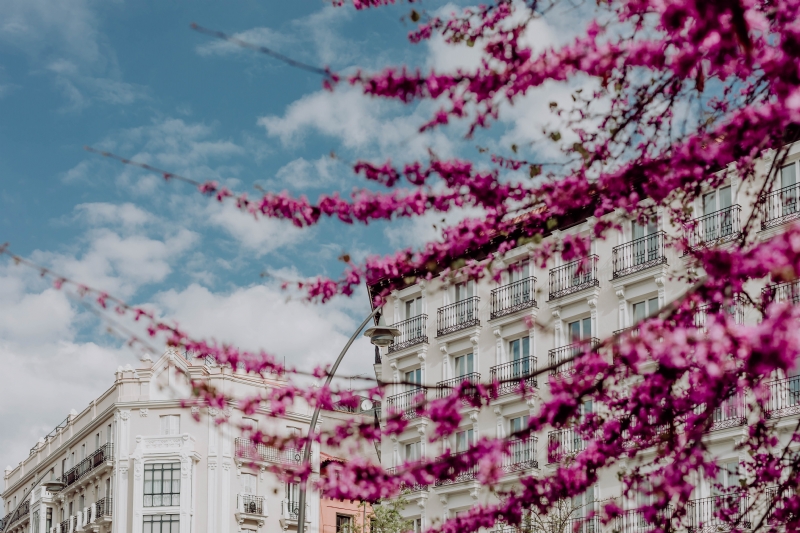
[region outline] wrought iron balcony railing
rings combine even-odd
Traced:
[[[537,444],[538,442],[536,437],[529,437],[524,439],[519,439],[515,438],[510,441],[510,451],[503,464],[504,471],[510,473],[539,467],[537,456]]]
[[[794,376],[789,378],[774,380],[769,383],[769,388],[770,396],[766,403],[765,409],[766,417],[773,419],[791,415],[800,414],[800,376]]]
[[[704,246],[710,246],[731,241],[741,236],[740,213],[742,208],[738,205],[734,205],[695,219],[691,223],[686,229],[688,248],[685,253],[692,249]]]
[[[529,277],[524,279],[502,286],[491,291],[491,311],[490,318],[493,319],[508,315],[527,308],[537,307],[537,303],[535,299],[535,286],[536,278]]]
[[[468,328],[481,325],[478,315],[478,311],[479,297],[471,297],[446,306],[442,307],[437,310],[437,336],[441,336]]]
[[[297,521],[299,518],[299,502],[291,500],[283,500],[282,505],[282,514],[290,520]]]
[[[671,424],[655,424],[655,420],[651,420],[651,423],[642,427],[643,431],[638,429],[634,436],[629,428],[638,426],[637,417],[632,416],[628,419],[632,421],[628,428],[623,430],[621,435],[623,447],[628,448],[645,448],[653,445],[664,435],[668,435],[671,429]]]
[[[749,496],[745,493],[735,492],[693,500],[687,501],[688,533],[695,533],[709,531],[728,531],[735,524],[741,529],[749,529],[751,525],[749,514]]]
[[[794,497],[795,493],[789,486],[781,490],[777,487],[771,487],[766,489],[766,503],[769,507],[767,511],[767,523],[774,525],[784,521],[785,519],[795,515],[791,509],[787,510],[785,504],[785,500]],[[790,516],[785,516],[787,514]]]
[[[235,438],[235,450],[236,456],[251,459],[258,461],[286,464],[297,464],[302,462],[303,453],[304,449],[289,448],[282,450],[262,444],[254,444],[249,439],[243,438]]]
[[[388,348],[388,352],[391,353],[419,344],[428,343],[427,330],[427,315],[423,314],[402,321],[392,326],[400,330],[400,336],[395,338],[393,342]]]
[[[75,466],[63,474],[62,479],[66,487],[75,483],[85,476],[91,471],[102,465],[107,461],[113,460],[113,443],[107,443],[99,448]]]
[[[591,517],[577,517],[569,519],[564,531],[566,532],[579,533],[601,533],[602,530],[600,518],[596,515]]]
[[[5,531],[9,529],[11,525],[30,514],[30,500],[26,500],[16,511],[13,510],[0,520],[0,531]]]
[[[59,525],[61,533],[67,533],[69,530],[70,520],[68,517],[66,520],[62,521]]]
[[[548,432],[548,464],[556,463],[568,457],[573,456],[585,449],[586,443],[575,427],[569,427],[554,431]]]
[[[795,304],[800,303],[800,280],[793,281],[770,285],[762,289],[762,302],[764,306],[774,303],[788,303]]]
[[[395,409],[403,413],[402,418],[408,420],[413,419],[418,417],[418,408],[426,401],[427,393],[427,389],[421,388],[416,388],[388,397],[386,401],[389,410]]]
[[[549,300],[554,300],[585,289],[599,286],[598,271],[598,256],[593,255],[583,258],[549,270]]]
[[[707,316],[710,313],[719,313],[720,308],[720,304],[706,304],[697,308],[695,316],[695,326],[700,329],[706,328]],[[729,316],[733,318],[736,324],[744,324],[744,303],[739,297],[735,297],[734,300],[725,307],[724,312]]]
[[[491,367],[491,380],[498,383],[498,387],[496,393],[498,397],[504,395],[517,393],[522,390],[523,384],[526,389],[535,388],[538,386],[537,377],[532,374],[536,371],[537,365],[537,358],[529,356]]]
[[[239,512],[254,515],[264,515],[264,509],[263,507],[264,501],[263,497],[245,494],[237,496],[237,507]]]
[[[761,195],[758,202],[761,213],[761,226],[762,230],[766,229],[787,223],[800,217],[800,184],[795,184],[783,188],[773,192]]]
[[[95,503],[95,520],[98,520],[104,517],[111,517],[113,514],[113,498],[109,497],[106,497],[99,500]]]
[[[453,467],[448,468],[448,472],[442,477],[436,479],[434,483],[435,487],[445,486],[474,480],[477,479],[478,468],[476,464],[468,468],[457,473]],[[465,452],[456,452],[451,455],[458,455]]]
[[[624,512],[615,519],[615,525],[614,530],[618,533],[647,533],[651,531],[656,527],[660,527],[663,530],[668,530],[667,526],[670,522],[673,516],[674,510],[671,505],[658,511],[653,522],[648,521],[643,512],[638,509],[629,510]]]
[[[745,425],[747,421],[747,405],[742,395],[736,395],[723,401],[719,407],[715,408],[712,415],[713,419],[712,425],[708,428],[712,431]],[[704,405],[699,408],[703,409]]]
[[[469,398],[477,395],[478,391],[476,386],[480,383],[481,378],[479,373],[474,372],[446,380],[437,383],[437,398],[444,398],[450,395],[454,390],[467,383],[464,395],[462,397],[462,403],[466,404],[470,403]]]
[[[665,251],[665,232],[657,232],[613,248],[613,271],[612,278],[616,279],[667,262]]]
[[[410,485],[406,483],[402,483],[402,490],[406,490],[411,492],[428,491],[429,489],[429,485],[415,482],[415,483]],[[397,474],[397,467],[386,468],[387,473],[393,475]]]
[[[581,355],[581,354],[598,346],[600,342],[598,338],[591,338],[582,340],[566,346],[552,349],[548,351],[549,366],[553,367],[559,365],[550,371],[551,379],[568,375],[574,372],[574,358]]]

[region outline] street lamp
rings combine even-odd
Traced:
[[[396,337],[400,336],[401,332],[396,328],[381,325],[368,328],[363,334],[369,338],[372,344],[379,347],[385,347],[391,345]],[[358,335],[372,318],[380,315],[380,307],[376,307],[352,335],[343,349],[329,372],[325,384],[326,388],[330,383],[344,356]],[[305,533],[305,513],[307,484],[303,483],[300,487],[298,517],[298,533]],[[316,425],[320,411],[320,405],[316,406],[309,427],[307,442],[304,450],[303,459],[304,465],[310,461],[311,440],[312,433]]]

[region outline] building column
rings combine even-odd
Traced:
[[[658,299],[659,309],[662,309],[666,304],[665,284],[666,280],[666,275],[660,275],[655,277],[655,282],[658,288]]]
[[[218,495],[218,489],[219,483],[217,475],[218,470],[218,450],[219,428],[214,420],[219,412],[214,408],[209,408],[206,421],[208,425],[208,447],[207,470],[208,479],[207,494],[207,529],[209,532],[217,530],[219,526],[217,517]]]
[[[615,291],[615,293],[618,299],[618,321],[619,327],[616,329],[623,329],[628,327],[627,314],[627,301],[625,295],[624,287],[621,287]]]
[[[112,533],[128,533],[127,519],[128,499],[128,472],[130,464],[128,445],[130,429],[130,410],[119,410],[115,413],[114,422],[116,427],[114,443],[116,447],[117,462],[112,482],[113,512]]]
[[[496,357],[495,364],[499,365],[507,362],[505,356],[503,349],[502,334],[501,328],[499,327],[492,330],[496,340]]]

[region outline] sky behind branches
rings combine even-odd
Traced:
[[[256,194],[255,186],[316,196],[322,192],[349,191],[358,183],[347,166],[357,159],[405,161],[425,157],[430,149],[442,157],[472,154],[477,143],[505,152],[513,142],[523,147],[544,120],[548,101],[569,99],[568,92],[551,87],[503,113],[498,129],[466,141],[462,124],[426,135],[416,133],[433,108],[411,107],[366,98],[345,84],[333,94],[322,90],[320,76],[286,66],[270,58],[191,31],[190,22],[225,31],[307,62],[345,73],[402,64],[441,68],[472,68],[478,51],[464,46],[453,49],[436,40],[413,47],[407,43],[409,5],[358,12],[334,8],[319,0],[284,2],[195,0],[191,2],[59,0],[5,0],[0,7],[0,242],[9,242],[12,250],[73,278],[175,318],[194,335],[229,341],[246,348],[261,348],[306,366],[332,360],[370,307],[364,293],[323,306],[305,305],[279,289],[280,280],[323,274],[336,276],[344,265],[337,259],[345,252],[356,260],[434,238],[436,216],[397,224],[350,228],[330,221],[304,232],[277,221],[259,221],[202,197],[190,187],[89,154],[81,147],[89,145],[199,180],[215,179],[238,191]],[[101,324],[33,273],[4,260],[0,261],[0,433],[0,466],[14,465],[73,408],[79,411],[112,384],[117,366],[137,363],[138,355],[104,332]],[[551,23],[535,22],[528,37],[538,48],[567,39],[570,15]],[[373,351],[363,339],[353,347],[341,371],[352,374],[371,371]],[[422,4],[427,11],[453,10],[454,4],[433,1]]]

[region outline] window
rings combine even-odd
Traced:
[[[592,329],[591,318],[584,318],[584,319],[575,321],[568,324],[568,328],[570,343],[576,343],[582,340],[588,339],[592,337]]]
[[[421,456],[421,441],[414,442],[405,444],[405,460],[410,462],[419,460]]]
[[[294,510],[299,499],[299,485],[296,483],[290,483],[292,482],[286,484],[286,499],[290,504],[288,509]]]
[[[530,268],[529,261],[525,260],[520,262],[516,264],[514,268],[509,270],[509,277],[510,283],[514,283],[519,281],[524,280],[530,277]]]
[[[590,486],[583,494],[573,497],[573,516],[578,517],[586,517],[594,510],[597,494],[596,495],[597,490],[594,486]]]
[[[74,502],[72,501],[70,501],[68,505],[68,510],[69,510],[68,514],[69,516],[73,516],[74,514]],[[15,495],[14,502],[14,507],[16,507],[16,497]]]
[[[729,208],[732,206],[731,187],[727,185],[703,196],[703,214],[706,215]]]
[[[779,194],[780,200],[780,215],[783,216],[797,212],[798,208],[798,187],[794,186],[797,184],[796,166],[794,162],[792,164],[785,166],[781,169],[781,180],[780,185],[781,189]]]
[[[510,341],[509,345],[509,349],[511,360],[515,363],[512,367],[512,376],[520,376],[527,375],[531,371],[530,350],[530,338],[526,336],[521,338]]]
[[[533,439],[524,437],[517,440],[513,441],[511,446],[512,458],[514,465],[535,459],[535,451],[533,447]],[[512,434],[522,431],[528,427],[529,419],[528,415],[522,416],[510,419],[509,424],[509,433]]]
[[[39,518],[40,515],[38,510],[33,513],[32,520],[33,528],[32,533],[39,533],[40,529]]]
[[[457,377],[461,377],[466,376],[474,372],[473,361],[474,358],[472,352],[463,356],[457,357],[455,359],[455,368]]]
[[[243,473],[241,476],[242,484],[242,494],[247,495],[257,495],[256,486],[256,476],[252,474],[247,474]]]
[[[712,487],[712,495],[718,495],[724,492],[732,491],[740,488],[739,463],[738,461],[730,461],[719,465],[718,464],[719,469],[717,473],[716,483]]]
[[[50,506],[46,510],[46,526],[45,530],[49,532],[53,526],[53,510]]]
[[[144,476],[144,507],[176,506],[180,504],[180,463],[157,463],[145,464]]]
[[[422,314],[422,297],[416,297],[405,301],[405,319],[409,319],[418,316]]]
[[[732,204],[731,191],[731,186],[726,186],[703,196],[703,215],[710,215],[716,212],[716,215],[705,219],[700,230],[705,241],[712,241],[719,238],[724,237],[733,233],[733,219],[731,209]]]
[[[180,432],[180,415],[166,415],[160,417],[161,423],[161,435],[178,435]]]
[[[518,417],[510,419],[509,424],[510,433],[512,434],[520,431],[528,427],[529,419],[529,415]]]
[[[353,530],[353,517],[350,515],[336,514],[336,533],[351,533]]]
[[[101,445],[100,437],[100,433],[97,433],[95,437],[95,449],[99,449]]]
[[[414,390],[418,389],[421,384],[421,367],[413,370],[405,372],[406,390]]]
[[[106,443],[108,443],[112,442],[112,426],[113,425],[109,424],[106,429]]]
[[[466,451],[473,442],[474,433],[472,428],[467,430],[456,433],[456,452],[461,452]]]
[[[105,497],[111,497],[111,489],[110,478],[105,479]]]
[[[62,460],[61,470],[62,474],[62,478],[65,473],[67,469],[67,460],[66,458]]]
[[[422,528],[422,519],[420,518],[414,518],[416,519],[412,519],[412,532],[415,533],[422,533],[423,529]]]
[[[175,514],[170,514],[168,515],[147,515],[143,517],[143,533],[178,533],[180,529],[180,522],[179,515]]]
[[[658,311],[659,305],[658,297],[654,298],[651,298],[647,300],[639,302],[633,304],[633,319],[634,325],[648,317],[653,315]]]
[[[455,301],[458,302],[465,300],[474,296],[474,280],[470,280],[464,283],[460,283],[455,286]]]
[[[82,511],[85,507],[85,498],[83,494],[82,494],[79,499],[79,508],[78,506],[79,511]]]

